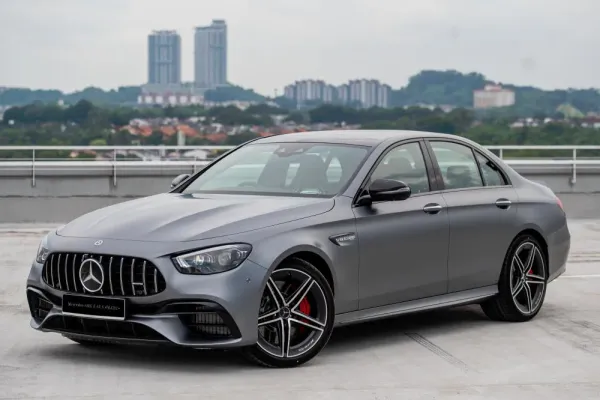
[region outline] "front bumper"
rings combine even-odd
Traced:
[[[57,290],[46,283],[42,275],[43,265],[34,262],[29,273],[26,288],[31,317],[31,327],[39,331],[60,333],[66,336],[124,343],[151,342],[165,343],[196,348],[222,348],[252,345],[257,341],[257,319],[260,302],[268,274],[267,269],[247,259],[238,268],[224,273],[208,276],[194,276],[181,274],[175,268],[168,257],[146,258],[156,266],[165,279],[166,289],[157,294],[146,296],[109,296],[115,298],[125,298],[127,313],[125,320],[108,319],[89,315],[83,316],[64,313],[62,308],[63,296],[67,291]]]

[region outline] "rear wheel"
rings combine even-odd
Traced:
[[[547,269],[545,256],[539,241],[533,236],[526,234],[518,237],[510,246],[503,266],[499,282],[499,295],[481,304],[482,309],[488,317],[494,320],[517,322],[527,321],[535,317],[540,310],[545,298],[547,283]]]
[[[258,340],[256,345],[244,349],[244,353],[250,360],[263,366],[284,368],[297,366],[307,362],[318,354],[328,342],[333,328],[334,314],[334,305],[332,289],[322,274],[312,264],[300,259],[293,259],[271,273],[261,300],[258,319]]]

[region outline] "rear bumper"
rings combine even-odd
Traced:
[[[557,278],[565,272],[566,272],[566,267],[571,245],[571,236],[566,221],[565,224],[558,230],[548,237],[548,256],[549,282],[550,282]]]

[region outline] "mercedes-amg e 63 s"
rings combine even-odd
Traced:
[[[238,348],[253,361],[265,366],[286,367],[301,365],[314,357],[326,346],[334,327],[419,311],[466,304],[478,304],[492,320],[519,322],[531,320],[542,308],[548,284],[565,271],[571,236],[561,202],[547,186],[525,179],[488,150],[459,136],[423,132],[351,130],[295,133],[258,139],[244,144],[219,157],[194,174],[177,176],[168,192],[121,203],[84,214],[42,238],[25,286],[34,330],[56,332],[80,344],[133,343],[165,343],[194,348]]]

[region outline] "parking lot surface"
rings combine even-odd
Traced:
[[[477,306],[462,307],[336,329],[326,349],[311,362],[299,368],[286,370],[274,370],[259,368],[247,363],[234,352],[192,351],[173,348],[131,347],[84,348],[56,334],[36,332],[30,328],[24,286],[30,262],[34,255],[41,237],[49,227],[37,224],[0,226],[0,399],[169,399],[173,398],[245,400],[254,399],[459,399],[463,400],[520,399],[600,399],[600,220],[571,220],[572,248],[566,274],[550,284],[545,304],[537,318],[530,322],[520,324],[498,323],[488,320]]]

